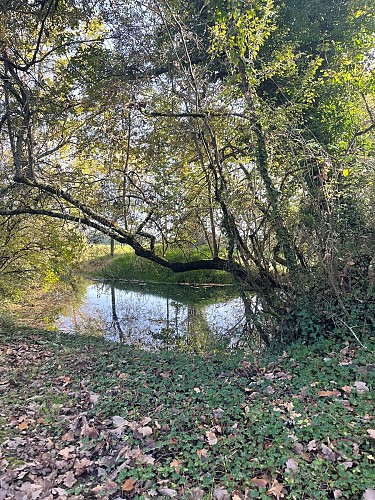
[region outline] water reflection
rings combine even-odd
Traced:
[[[181,285],[166,285],[139,283],[95,283],[89,285],[80,303],[70,306],[70,310],[59,316],[56,325],[60,330],[74,332],[79,334],[102,335],[111,340],[157,348],[177,347],[198,352],[225,348],[234,342],[243,324],[242,320],[244,315],[242,304],[239,298],[235,296],[232,287],[196,287]]]

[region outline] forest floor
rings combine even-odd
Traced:
[[[225,355],[200,356],[173,351],[148,352],[90,337],[78,337],[6,325],[0,327],[0,500],[156,498],[235,500],[246,499],[309,499],[331,498],[374,500],[374,449],[375,427],[371,389],[374,382],[374,345],[367,341],[366,348],[350,343],[320,342],[310,346],[295,344],[281,354],[257,359],[248,354],[233,351]]]

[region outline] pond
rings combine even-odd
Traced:
[[[213,351],[230,347],[235,345],[243,328],[244,318],[243,304],[232,286],[211,286],[171,285],[150,283],[110,282],[87,283],[78,300],[72,304],[56,319],[55,326],[62,331],[90,335],[102,335],[107,339],[154,349],[161,348],[179,348],[196,352]]]

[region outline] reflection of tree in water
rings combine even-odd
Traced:
[[[99,310],[94,309],[90,310],[82,310],[73,308],[71,318],[74,332],[80,335],[85,335],[96,336],[100,337],[104,335],[105,331],[105,327],[106,323]]]
[[[199,353],[204,351],[217,349],[218,345],[218,338],[210,327],[204,309],[196,305],[191,304],[187,306],[172,301],[171,305],[168,298],[166,306],[166,325],[161,331],[154,334],[155,340],[160,340],[165,347],[177,347],[192,351]],[[181,321],[179,319],[179,309],[182,307],[186,308],[186,318]],[[222,347],[224,347],[224,341]]]
[[[110,286],[111,296],[111,304],[112,318],[112,322],[111,326],[115,331],[118,335],[120,341],[123,342],[124,340],[124,333],[122,329],[120,321],[117,313],[116,304],[116,299],[115,288],[112,283]]]
[[[92,284],[87,289],[86,296],[83,301],[71,309],[69,316],[61,316],[60,323],[61,328],[70,331],[74,331],[79,334],[90,335],[104,334],[108,338],[133,345],[140,345],[153,348],[158,347],[171,348],[199,352],[223,350],[230,342],[230,330],[233,325],[233,320],[237,314],[232,301],[228,302],[230,309],[230,313],[225,301],[204,300],[199,294],[199,301],[190,301],[189,288],[185,286],[178,289],[179,293],[166,297],[161,294],[155,295],[139,287],[141,291],[135,290],[133,285],[128,291],[123,284],[121,289],[114,283],[108,282],[104,284]]]

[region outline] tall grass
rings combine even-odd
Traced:
[[[135,281],[144,281],[170,283],[221,284],[232,284],[231,277],[225,271],[204,270],[175,273],[170,270],[141,257],[137,257],[129,246],[117,246],[115,250],[115,256],[110,258],[109,245],[100,244],[92,246],[87,261],[82,268],[86,274],[107,279],[113,279]],[[168,250],[165,254],[166,259],[181,262],[186,262],[192,260],[210,259],[210,254],[208,248],[204,247],[189,249],[184,251],[177,248]]]

